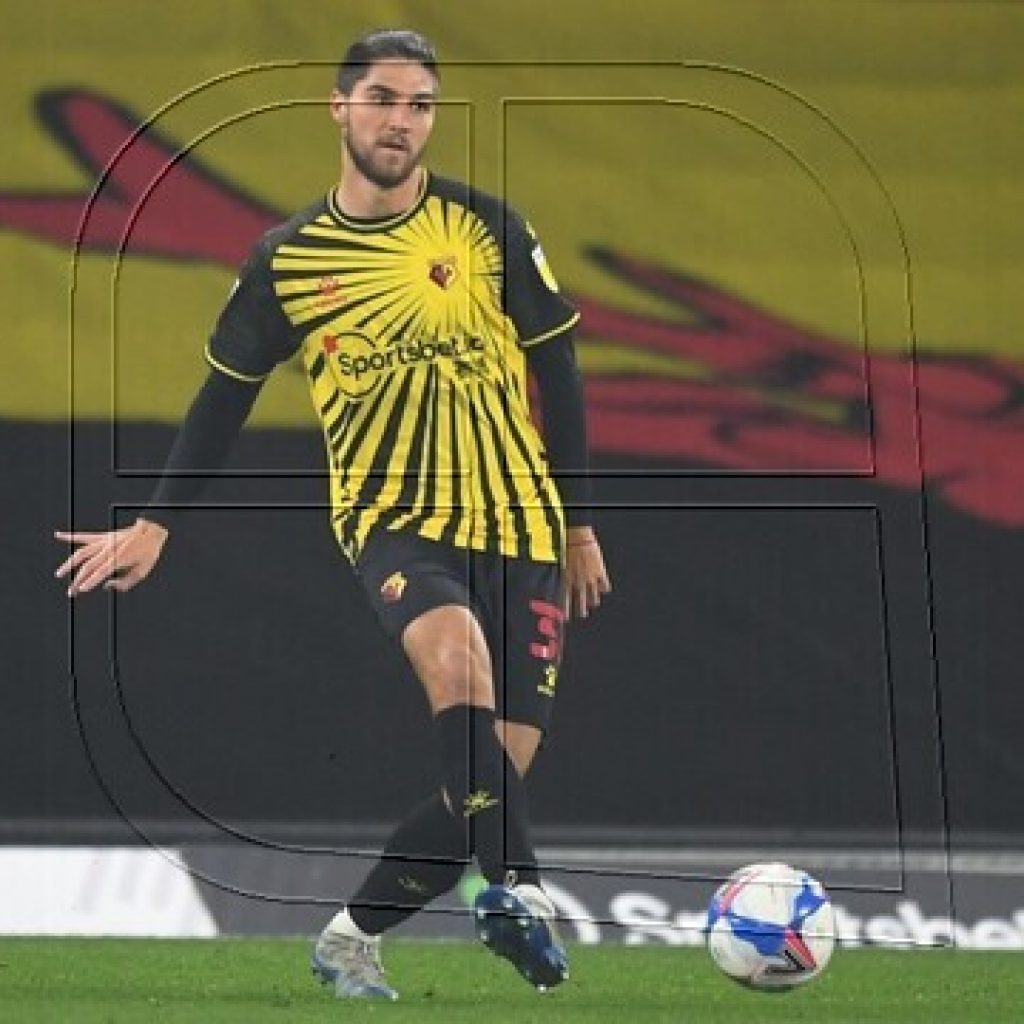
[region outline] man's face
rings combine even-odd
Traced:
[[[362,175],[382,189],[395,188],[407,180],[416,167],[432,129],[437,83],[431,72],[417,62],[396,59],[379,61],[373,64],[347,97],[335,90],[331,94],[331,116],[342,128],[344,144],[352,162]]]

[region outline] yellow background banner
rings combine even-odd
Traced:
[[[914,338],[921,353],[1021,357],[1024,139],[1024,8],[1014,4],[894,2],[564,3],[374,4],[371,19],[349,4],[231,2],[204,8],[189,3],[81,5],[51,1],[7,10],[1,50],[6,154],[0,184],[0,245],[8,319],[0,416],[32,421],[75,417],[176,421],[205,373],[202,346],[234,277],[231,254],[244,252],[261,226],[318,198],[337,178],[339,144],[325,105],[337,60],[350,38],[380,24],[411,26],[433,38],[441,56],[444,101],[428,163],[507,198],[535,224],[564,290],[636,314],[678,321],[681,309],[609,272],[594,251],[610,249],[706,282],[815,336],[889,355],[908,355]],[[152,124],[147,136],[182,154],[171,175],[133,182],[134,196],[112,181],[94,204],[80,255],[26,219],[26,206],[89,193],[95,182],[79,155],[107,108]],[[700,367],[660,366],[655,355],[591,333],[580,346],[587,373],[701,373]],[[270,383],[252,419],[262,425],[313,424],[302,378],[290,368]],[[206,170],[217,176],[210,190],[255,233],[225,244],[210,216],[175,184]],[[90,96],[89,112],[69,101],[39,111],[40,95]],[[103,234],[100,215],[120,211],[125,231]],[[181,252],[155,229],[178,224]]]

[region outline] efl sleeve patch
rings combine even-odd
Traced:
[[[539,243],[532,249],[532,259],[542,280],[549,290],[556,293],[559,293],[559,286],[547,261],[541,245]]]

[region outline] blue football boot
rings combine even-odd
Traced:
[[[545,992],[568,978],[568,958],[554,928],[554,909],[544,891],[535,885],[522,885],[514,888],[492,885],[480,893],[474,903],[474,921],[478,937],[493,953],[510,961],[521,975],[540,992]]]

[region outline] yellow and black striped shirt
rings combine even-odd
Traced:
[[[208,345],[207,356],[214,368],[246,380],[260,380],[300,349],[315,406],[322,423],[329,462],[334,528],[344,551],[355,561],[372,529],[409,530],[455,546],[544,561],[559,561],[563,544],[563,513],[528,406],[524,350],[570,329],[579,315],[561,295],[531,228],[507,204],[467,185],[424,173],[419,198],[406,213],[384,220],[355,220],[339,210],[331,194],[263,237],[245,265]]]

